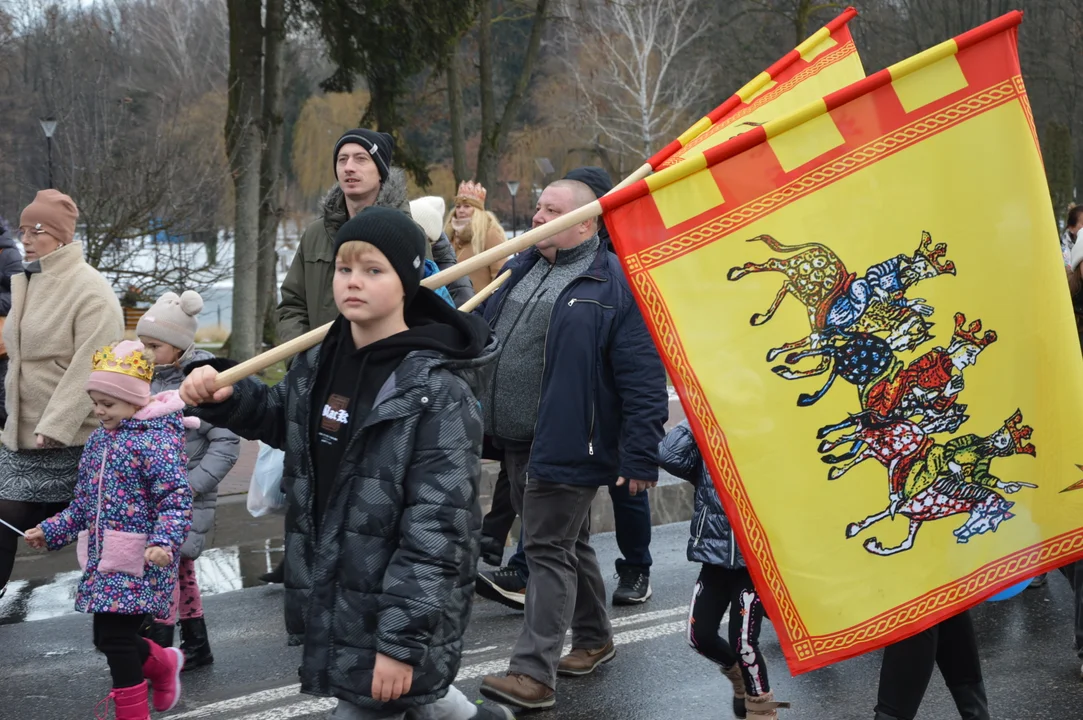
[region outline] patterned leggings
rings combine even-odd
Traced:
[[[770,691],[766,662],[759,649],[759,635],[764,615],[762,603],[753,585],[748,570],[743,568],[732,570],[704,563],[695,587],[689,615],[688,641],[692,648],[708,659],[727,668],[739,663],[747,694],[754,697]],[[719,636],[720,625],[728,608],[729,613],[728,642]]]
[[[171,625],[176,624],[178,617],[178,610],[181,621],[203,617],[203,612],[201,595],[196,576],[194,560],[183,556],[179,561],[178,581],[175,585],[170,607],[169,618],[164,623]]]

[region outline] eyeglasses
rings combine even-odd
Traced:
[[[38,228],[29,229],[19,228],[15,234],[16,238],[22,243],[28,235],[33,236],[44,235],[48,235],[48,231]]]

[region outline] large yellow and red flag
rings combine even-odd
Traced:
[[[768,120],[780,117],[865,77],[861,61],[847,23],[857,15],[857,10],[849,7],[714,109],[675,140],[655,154],[647,163],[655,171],[668,167],[717,145]]]
[[[793,672],[803,672],[898,641],[1029,577],[1083,556],[1083,492],[1063,492],[1079,481],[1082,372],[1048,189],[1017,54],[1016,31],[1022,15],[1014,12],[729,140],[603,199],[606,222],[724,503]]]

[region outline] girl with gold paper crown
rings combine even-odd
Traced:
[[[180,549],[191,526],[191,499],[185,456],[185,425],[200,422],[182,417],[183,404],[175,390],[150,396],[153,363],[139,341],[124,341],[96,352],[86,388],[101,426],[91,434],[81,457],[72,505],[26,533],[26,540],[32,547],[56,550],[75,541],[83,574],[76,597],[76,610],[93,614],[94,644],[107,658],[114,687],[103,703],[113,700],[116,720],[149,720],[147,679],[151,682],[155,710],[171,710],[179,699],[184,655],[175,648],[164,649],[138,635],[144,616],[167,617],[177,575]]]

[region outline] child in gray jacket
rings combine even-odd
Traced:
[[[181,630],[181,648],[185,656],[185,671],[213,663],[194,563],[206,545],[208,533],[213,530],[218,486],[236,463],[239,455],[240,441],[232,432],[201,421],[200,427],[187,430],[186,443],[189,478],[193,499],[191,530],[181,550],[179,572],[168,621],[152,623],[148,636],[162,647],[172,647],[175,624],[179,614]],[[199,294],[190,290],[179,295],[166,292],[139,320],[136,331],[148,354],[153,354],[156,363],[151,392],[178,389],[184,380],[186,367],[192,363],[213,358],[213,354],[194,348],[194,339],[203,302]]]

